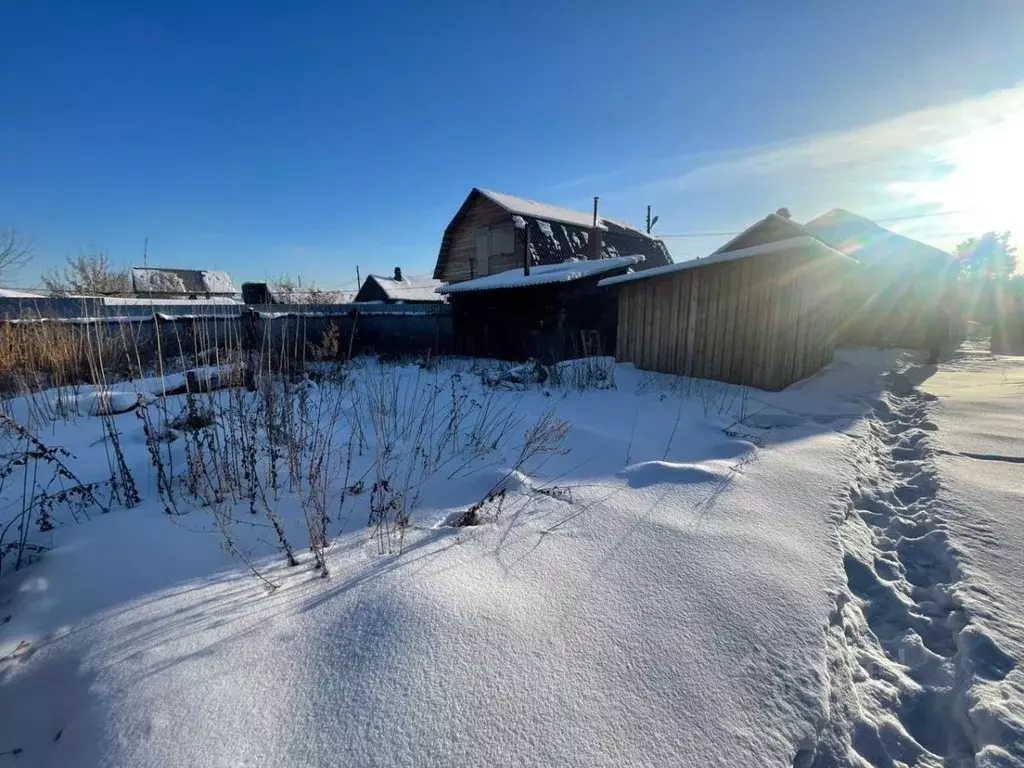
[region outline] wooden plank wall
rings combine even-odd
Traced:
[[[442,281],[454,283],[470,279],[474,276],[472,264],[476,257],[476,234],[479,227],[494,227],[506,224],[511,228],[511,215],[499,206],[483,196],[478,196],[452,234],[450,246],[442,277]]]
[[[643,369],[712,379],[773,390],[781,389],[816,372],[833,358],[841,264],[834,259],[815,257],[800,250],[722,263],[640,280],[619,286],[618,359]]]

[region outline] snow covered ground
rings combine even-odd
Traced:
[[[975,684],[965,702],[971,727],[990,765],[1024,765],[1024,533],[1024,357],[993,357],[977,347],[970,345],[923,383],[922,390],[937,397],[931,416],[939,428],[935,435],[935,462],[940,481],[937,499],[945,511],[955,561],[964,583],[960,595],[973,627],[962,643]]]
[[[1024,425],[1024,360],[997,359],[970,344],[941,367],[919,366],[888,375],[886,389],[874,402],[854,455],[857,472],[848,492],[845,518],[839,529],[847,585],[837,595],[828,636],[828,674],[831,689],[828,719],[798,765],[1024,766],[1024,688],[1021,684],[1022,640],[1022,509],[1021,430]]]
[[[1019,764],[1020,623],[1020,525],[1009,517],[1020,484],[994,473],[945,482],[946,465],[998,463],[940,451],[1014,456],[1010,422],[975,428],[957,362],[926,382],[961,394],[937,400],[915,388],[922,369],[907,370],[907,355],[847,350],[824,372],[781,393],[754,392],[614,367],[614,388],[574,391],[544,384],[504,392],[458,366],[431,371],[366,364],[352,376],[354,390],[330,394],[326,383],[309,386],[314,398],[343,397],[333,469],[339,476],[351,455],[355,477],[373,462],[388,431],[368,428],[365,452],[353,450],[359,388],[380,393],[382,380],[402,392],[382,409],[414,409],[452,397],[471,406],[448,465],[419,484],[401,552],[385,554],[364,524],[372,503],[371,481],[331,521],[327,579],[318,578],[308,551],[289,569],[269,530],[239,512],[236,535],[257,568],[280,587],[271,593],[226,551],[209,511],[196,504],[178,517],[165,514],[139,417],[83,407],[35,429],[42,440],[67,445],[75,473],[85,482],[106,480],[104,423],[116,423],[143,503],[46,533],[53,547],[38,562],[0,579],[0,761],[39,766],[518,765],[597,766],[729,765],[942,765],[943,756],[970,762],[985,744],[990,765]],[[518,438],[549,410],[570,424],[563,448],[513,470]],[[503,504],[482,507],[482,524],[466,528],[439,527],[499,486]],[[508,440],[471,440],[485,410],[490,424],[520,418]],[[295,540],[303,529],[299,508],[283,495],[279,510]],[[991,522],[958,506],[957,493],[973,500]],[[0,509],[9,510],[20,489],[0,490]],[[951,553],[962,528],[976,545]],[[999,407],[1024,418],[1008,395]],[[405,457],[418,454],[413,440],[400,446]]]

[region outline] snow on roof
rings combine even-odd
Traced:
[[[480,189],[481,193],[510,213],[583,227],[591,227],[593,223],[593,213],[577,211],[524,198],[488,190]],[[598,215],[598,228],[607,229],[609,223],[617,227],[648,236],[645,232],[629,224]]]
[[[202,270],[200,273],[209,293],[238,293],[229,274],[224,271],[210,271]]]
[[[219,271],[177,269],[163,268],[133,267],[131,271],[134,290],[138,293],[165,293],[196,294],[204,293],[217,294],[233,294],[238,292],[227,272]]]
[[[823,254],[833,256],[854,263],[853,259],[810,236],[803,236],[732,251],[717,252],[707,257],[694,259],[621,276],[615,276],[601,280],[598,285],[603,287],[711,265],[733,261],[760,255],[799,248],[812,248]]]
[[[390,277],[371,275],[384,292],[388,299],[395,301],[440,301],[437,290],[442,285],[442,281],[426,276],[405,276],[400,280]]]
[[[559,264],[543,265],[531,268],[529,276],[524,275],[521,269],[514,269],[439,288],[437,292],[444,294],[525,287],[544,284],[569,282],[638,264],[645,259],[641,254],[589,261],[570,261]]]
[[[46,298],[41,294],[23,291],[15,289],[0,288],[0,298],[31,299],[37,299]]]

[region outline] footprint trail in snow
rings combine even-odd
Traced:
[[[799,748],[793,768],[829,768],[841,766],[975,766],[979,747],[970,714],[970,687],[975,679],[1000,680],[1014,665],[967,617],[957,593],[961,575],[956,548],[949,541],[941,503],[935,498],[938,485],[928,434],[937,428],[928,418],[933,396],[916,390],[904,375],[890,374],[885,391],[873,402],[866,433],[854,458],[858,473],[844,500],[840,536],[847,587],[838,594],[826,636],[829,693],[823,720],[816,735]]]

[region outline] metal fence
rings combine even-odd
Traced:
[[[268,340],[282,348],[320,346],[330,329],[335,329],[340,356],[368,353],[383,354],[451,354],[453,347],[451,310],[447,304],[405,304],[359,303],[322,305],[248,305],[237,303],[134,301],[113,301],[101,299],[34,299],[0,298],[0,334],[4,324],[50,322],[75,325],[130,324],[137,339],[144,341],[161,337],[165,343],[201,333],[208,345],[245,337]]]

